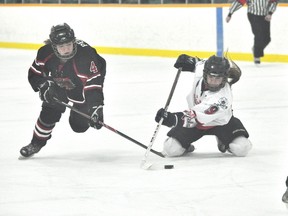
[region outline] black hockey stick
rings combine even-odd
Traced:
[[[150,168],[152,164],[147,164],[147,159],[150,152],[151,151],[152,153],[152,147],[159,131],[161,125],[162,125],[164,119],[162,116],[161,118],[157,125],[150,142],[147,148],[143,158],[140,165],[142,169],[148,169]],[[182,70],[182,67],[179,67],[176,76],[174,80],[173,85],[170,91],[170,93],[167,100],[164,108],[166,113],[166,111],[167,111],[171,101],[173,95],[178,81]]]
[[[117,134],[133,142],[143,148],[146,149],[149,147],[145,145],[128,136],[121,132],[104,123],[104,122],[99,121],[100,124],[111,131],[112,131]],[[86,118],[87,119],[91,120],[91,116],[88,115],[80,111],[74,107],[64,102],[57,99],[58,98],[52,98],[59,104],[61,104],[65,106],[73,111]],[[157,151],[153,149],[151,149],[151,152],[159,156],[164,158],[165,157],[162,153]]]

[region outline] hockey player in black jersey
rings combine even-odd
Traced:
[[[65,111],[65,106],[55,102],[55,98],[66,103],[72,102],[74,107],[81,111],[90,115],[93,120],[88,120],[74,112],[70,112],[69,122],[73,131],[79,133],[85,132],[90,126],[99,129],[103,126],[98,121],[103,122],[103,107],[104,103],[103,86],[106,70],[106,60],[100,56],[95,49],[83,41],[76,39],[73,30],[68,24],[64,23],[52,27],[50,32],[49,39],[45,41],[45,45],[38,50],[37,56],[28,72],[28,79],[34,92],[38,92],[42,102],[42,109],[36,122],[32,139],[30,144],[22,148],[20,152],[23,157],[28,157],[40,151],[41,148],[46,145],[47,141],[51,138],[53,129]]]

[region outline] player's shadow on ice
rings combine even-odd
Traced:
[[[139,156],[134,154],[134,155],[128,152],[114,151],[108,150],[110,151],[100,150],[102,151],[90,152],[74,152],[64,153],[50,154],[46,153],[41,155],[41,152],[37,154],[36,153],[33,157],[29,158],[29,160],[50,161],[75,161],[82,162],[80,161],[86,162],[109,163],[113,163],[121,161],[125,162],[128,161],[139,160]]]

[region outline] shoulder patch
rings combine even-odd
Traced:
[[[226,109],[228,108],[227,105],[228,102],[226,97],[223,97],[219,99],[218,104],[221,108]]]

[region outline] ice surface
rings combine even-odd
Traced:
[[[243,72],[240,82],[234,85],[234,115],[240,118],[249,132],[254,148],[246,158],[236,158],[218,151],[214,137],[206,137],[195,143],[196,151],[187,157],[164,159],[150,153],[148,161],[157,165],[160,169],[149,171],[140,169],[140,163],[146,150],[103,127],[100,131],[91,129],[83,134],[76,134],[71,130],[68,122],[69,110],[64,114],[54,130],[52,138],[39,154],[28,160],[18,160],[20,148],[29,143],[36,120],[40,111],[40,101],[37,93],[33,92],[27,80],[27,71],[35,57],[36,51],[9,49],[0,49],[1,92],[0,143],[0,215],[80,216],[86,215],[107,216],[241,216],[278,216],[287,215],[287,209],[280,199],[287,188],[284,183],[287,175],[288,149],[287,130],[288,112],[288,65],[280,63],[262,63],[259,68],[249,62],[238,62]],[[102,55],[108,62],[105,86],[105,123],[144,144],[148,145],[155,129],[154,115],[158,109],[164,106],[177,71],[173,66],[175,59],[167,58]],[[169,108],[170,111],[182,111],[187,107],[185,99],[192,82],[193,74],[182,72]],[[168,129],[162,126],[153,148],[160,151]],[[167,170],[161,169],[166,164],[174,164],[174,169]]]

